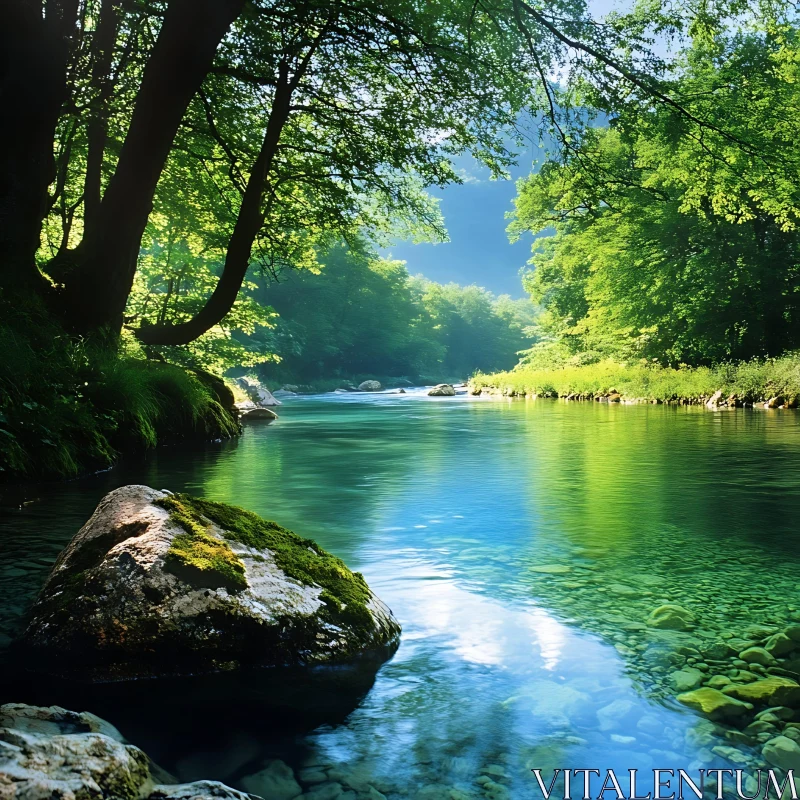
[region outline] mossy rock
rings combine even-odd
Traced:
[[[779,676],[773,676],[743,685],[733,685],[725,687],[722,691],[727,695],[737,699],[765,706],[786,706],[792,708],[800,707],[800,685],[792,679]]]
[[[738,720],[752,711],[753,707],[751,703],[741,701],[716,689],[708,687],[703,687],[693,691],[678,695],[677,700],[684,705],[697,711],[714,720]]]
[[[388,608],[372,593],[362,575],[350,571],[342,561],[310,540],[248,511],[227,504],[136,486],[125,486],[105,496],[92,517],[62,553],[33,608],[23,645],[39,668],[102,680],[229,669],[245,666],[272,666],[340,662],[368,653],[387,654],[396,643],[401,629]]]

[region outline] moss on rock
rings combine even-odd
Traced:
[[[224,562],[224,568],[235,569],[234,562],[241,567],[241,580],[244,581],[244,566],[226,544],[209,533],[209,522],[214,523],[224,538],[258,550],[270,550],[278,567],[287,575],[305,585],[314,585],[323,588],[320,598],[325,605],[326,616],[335,624],[346,624],[357,630],[372,631],[373,621],[367,606],[372,595],[362,574],[350,570],[342,560],[324,550],[316,543],[254,513],[235,506],[177,493],[158,502],[187,533],[186,551],[183,545],[176,546],[182,537],[176,537],[170,550],[170,558],[183,567],[197,561],[205,563],[204,547],[205,539],[211,539],[226,548],[233,560]],[[209,565],[209,569],[219,570],[219,566]]]
[[[737,719],[746,715],[753,709],[753,705],[731,697],[716,689],[705,687],[690,692],[678,695],[677,699],[680,703],[701,713],[712,719]]]
[[[794,680],[780,676],[771,676],[751,683],[742,685],[732,685],[724,688],[723,693],[742,701],[748,701],[759,705],[776,706],[786,706],[794,708],[800,707],[800,685]]]
[[[240,591],[247,588],[244,565],[227,543],[210,533],[208,523],[196,514],[181,498],[170,496],[155,502],[170,512],[170,518],[186,532],[174,537],[165,558],[165,566],[174,574],[198,587],[211,588],[225,588],[231,591]]]

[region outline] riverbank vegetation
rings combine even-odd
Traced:
[[[626,364],[609,360],[583,365],[561,365],[549,367],[520,366],[511,371],[487,375],[477,374],[469,381],[473,391],[499,392],[506,395],[571,397],[588,399],[645,400],[664,402],[707,402],[719,391],[721,404],[731,399],[731,406],[773,401],[773,407],[784,406],[796,408],[800,400],[800,355],[790,354],[774,359],[723,363],[712,367],[688,367],[672,368],[650,363]]]
[[[194,371],[147,357],[135,343],[126,339],[113,346],[101,338],[78,338],[67,335],[39,305],[15,306],[0,302],[0,450],[0,478],[70,478],[92,469],[103,469],[115,461],[121,452],[142,452],[158,444],[197,437],[210,439],[235,435],[240,429],[230,412],[231,398],[221,381],[202,371]]]

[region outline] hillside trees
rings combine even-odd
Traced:
[[[252,337],[236,336],[239,341],[252,346],[261,341],[281,358],[279,364],[266,363],[258,369],[269,380],[301,382],[367,375],[392,376],[465,377],[477,369],[485,370],[510,368],[517,362],[517,353],[532,342],[526,332],[537,312],[530,300],[513,300],[506,296],[497,297],[477,286],[442,285],[408,273],[404,262],[379,257],[361,241],[352,247],[337,243],[319,256],[323,266],[318,276],[305,269],[285,274],[281,281],[267,285],[262,283],[255,295],[261,308],[269,302],[279,314],[271,330],[262,329]]]

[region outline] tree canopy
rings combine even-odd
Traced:
[[[640,103],[621,108],[608,127],[587,130],[578,146],[521,183],[510,232],[555,230],[555,235],[538,244],[525,285],[544,309],[539,328],[554,344],[537,346],[531,356],[542,357],[544,351],[585,359],[608,356],[654,359],[666,364],[703,364],[724,360],[776,355],[800,345],[800,256],[797,230],[800,210],[798,129],[797,30],[790,25],[773,23],[748,32],[696,41],[679,64],[670,91],[692,115],[705,118],[710,125],[699,132],[684,115],[669,106],[643,107]]]
[[[661,62],[648,50],[653,30],[681,31],[693,12],[679,18],[649,9],[597,22],[584,5],[564,0],[539,8],[522,0],[463,0],[419,3],[414,0],[54,0],[9,0],[2,8],[2,95],[6,108],[14,108],[14,123],[0,131],[0,283],[7,291],[36,290],[75,333],[120,329],[136,275],[145,232],[160,215],[193,236],[223,265],[205,303],[189,318],[175,324],[164,319],[136,330],[144,343],[177,344],[192,341],[221,321],[232,309],[249,267],[256,264],[268,275],[287,266],[310,266],[329,242],[361,234],[376,238],[390,228],[421,236],[443,237],[442,222],[423,187],[458,181],[451,158],[469,151],[499,175],[513,160],[505,134],[514,128],[523,109],[549,112],[553,124],[571,104],[585,107],[589,89],[599,107],[622,96],[657,96]],[[563,72],[568,90],[557,95],[552,79]]]

